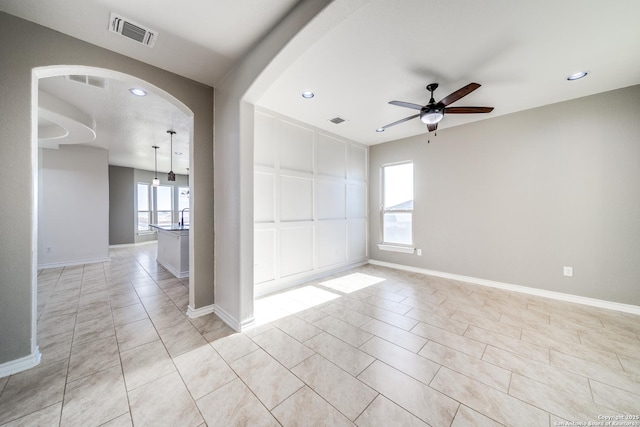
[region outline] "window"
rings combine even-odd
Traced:
[[[156,197],[155,202],[156,225],[171,225],[173,221],[173,207],[172,200],[173,186],[159,186],[155,188]]]
[[[173,186],[163,186],[153,187],[149,184],[145,183],[137,183],[137,192],[136,196],[137,200],[137,229],[139,234],[145,234],[153,232],[149,225],[151,224],[166,225],[172,225],[174,214],[173,201]]]
[[[149,231],[150,229],[149,225],[151,218],[150,201],[150,197],[149,184],[137,183],[137,231]]]
[[[412,225],[413,203],[413,162],[406,162],[382,166],[382,207],[381,212],[382,244],[413,245]]]

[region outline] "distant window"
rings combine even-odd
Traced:
[[[382,168],[382,206],[381,210],[382,238],[383,243],[406,245],[413,245],[412,223],[414,190],[413,192],[413,162],[406,162],[397,164],[385,165]]]
[[[173,222],[173,205],[172,200],[173,186],[162,186],[155,187],[156,198],[155,196],[155,206],[156,224],[161,225],[171,225]]]
[[[149,231],[150,229],[149,225],[151,218],[150,201],[150,197],[149,184],[137,183],[137,230],[140,231]]]

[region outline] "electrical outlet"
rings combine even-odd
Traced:
[[[573,275],[573,267],[568,266],[564,266],[563,268],[563,272],[564,276],[568,277],[572,277]]]
[[[416,252],[417,256],[422,256],[422,251],[421,249],[417,249]]]

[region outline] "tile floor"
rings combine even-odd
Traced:
[[[111,250],[112,262],[39,271],[39,345],[43,356],[40,366],[0,380],[0,425],[21,426],[279,426],[531,426],[584,425],[590,422],[608,421],[602,417],[630,416],[616,424],[640,426],[640,316],[625,314],[368,265],[255,301],[257,327],[238,335],[213,315],[191,320],[185,316],[188,299],[186,281],[176,279],[155,263],[155,245]]]

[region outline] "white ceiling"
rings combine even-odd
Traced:
[[[471,82],[478,82],[483,86],[451,106],[493,106],[494,112],[487,114],[445,116],[439,125],[439,129],[563,101],[640,83],[640,0],[616,0],[612,2],[597,0],[463,0],[449,1],[427,0],[368,0],[308,48],[274,83],[256,104],[301,121],[369,145],[425,133],[427,127],[416,118],[376,134],[377,128],[419,112],[388,104],[392,99],[425,105],[430,98],[425,85],[434,82],[441,84],[435,93],[436,101]],[[570,83],[566,76],[581,70],[591,71],[587,78]],[[304,90],[313,90],[317,96],[306,101],[299,94]],[[346,120],[337,126],[327,120],[338,115]]]
[[[113,79],[106,79],[106,89],[76,82],[62,76],[41,79],[39,83],[40,99],[43,99],[42,92],[74,106],[94,119],[95,140],[87,141],[84,134],[67,129],[71,134],[67,143],[103,148],[109,150],[109,164],[148,170],[155,170],[153,145],[159,146],[157,153],[158,171],[168,172],[172,166],[176,174],[186,174],[189,166],[189,147],[191,119],[178,108],[159,95],[147,90],[147,96],[141,97],[133,96],[129,90],[132,86],[130,83]],[[166,130],[173,130],[177,133],[173,136],[173,151],[171,151],[171,138]]]
[[[258,100],[257,105],[364,144],[375,144],[427,132],[424,125],[416,119],[376,133],[376,128],[414,114],[415,111],[387,104],[391,99],[425,105],[429,97],[424,86],[435,81],[441,85],[435,93],[436,101],[472,81],[483,86],[452,106],[495,106],[490,114],[446,116],[439,125],[441,129],[640,83],[640,26],[636,22],[640,12],[639,0],[598,0],[453,0],[336,0],[315,19],[316,27],[326,29],[299,54]],[[214,87],[238,59],[295,4],[294,0],[266,0],[190,0],[186,1],[64,0],[0,0],[1,10]],[[143,117],[137,100],[125,93],[126,82],[110,84],[109,89],[124,92],[116,113],[80,90],[64,92],[63,82],[51,82],[49,90],[94,116],[97,136],[95,144],[109,145],[111,163],[146,168],[152,158],[151,140],[162,142],[168,128],[178,125],[175,111],[161,99],[145,98],[159,114]],[[160,32],[154,48],[143,46],[109,32],[106,26],[111,10]],[[566,81],[567,74],[588,69],[589,77],[573,82]],[[308,101],[299,96],[303,90],[313,90],[317,96]],[[336,126],[327,120],[339,115],[348,121]],[[126,122],[127,117],[136,117],[134,122]]]

